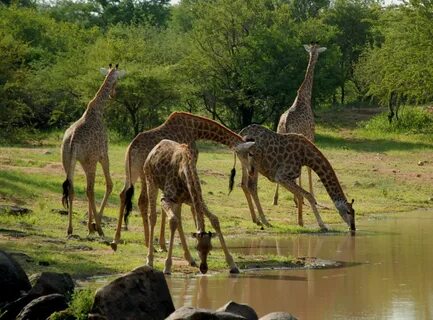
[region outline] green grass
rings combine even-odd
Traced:
[[[65,176],[61,166],[59,150],[61,142],[57,133],[39,146],[0,146],[0,205],[17,204],[33,209],[31,214],[17,216],[0,212],[0,249],[27,254],[15,256],[29,273],[45,270],[67,272],[78,280],[91,276],[123,273],[145,263],[147,251],[143,243],[143,228],[136,204],[140,188],[138,182],[134,200],[134,212],[130,221],[130,231],[121,233],[123,242],[114,254],[107,243],[86,238],[86,214],[87,208],[84,173],[77,168],[75,180],[77,198],[74,205],[74,232],[81,238],[66,240],[67,217],[56,212],[61,208],[61,186]],[[430,138],[425,138],[427,130],[418,135],[406,130],[393,131],[387,129],[384,116],[369,117],[361,125],[354,114],[360,110],[343,110],[334,122],[335,114],[320,114],[317,130],[317,144],[332,164],[348,198],[353,199],[358,221],[373,215],[405,211],[431,206],[433,170],[433,162],[429,162],[433,149]],[[318,232],[317,224],[309,206],[304,206],[306,228],[296,226],[296,211],[292,195],[281,189],[279,206],[271,205],[275,186],[262,176],[259,180],[259,195],[263,208],[273,227],[262,230],[252,223],[246,201],[241,188],[237,187],[228,196],[228,176],[233,164],[233,154],[226,148],[209,144],[199,144],[200,153],[198,167],[205,201],[210,210],[219,217],[223,233],[226,238],[267,236],[291,233]],[[111,240],[114,235],[118,212],[119,194],[123,186],[124,174],[124,153],[128,144],[124,142],[118,144],[110,143],[110,160],[114,189],[104,214],[107,218],[104,227],[107,240]],[[316,175],[314,181],[317,201],[328,208],[319,208],[323,220],[335,232],[345,232],[346,228]],[[234,259],[240,267],[255,263],[263,266],[290,263],[291,257],[237,255]],[[228,269],[216,238],[213,251],[208,261],[210,271]],[[189,273],[198,271],[183,263],[183,254],[177,239],[174,252],[175,261],[173,272]],[[98,166],[96,186],[96,196],[99,204],[103,196],[105,187],[102,171]],[[194,229],[189,208],[185,207],[183,215],[184,230],[189,235]],[[155,267],[162,269],[166,253],[158,251],[155,255]],[[192,237],[189,242],[193,256],[197,257]],[[238,161],[237,169],[236,185],[240,180],[240,166]],[[159,222],[154,233],[159,234]],[[417,164],[424,160],[422,167]]]

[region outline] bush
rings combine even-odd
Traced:
[[[88,315],[91,309],[93,302],[94,298],[94,294],[92,290],[88,289],[80,289],[82,290],[77,290],[73,293],[72,298],[69,304],[69,308],[66,310],[52,314],[49,319],[52,320],[74,320],[72,319],[81,320],[88,320]]]
[[[372,133],[395,133],[408,134],[412,133],[419,134],[433,134],[433,114],[420,107],[401,107],[399,111],[399,120],[394,119],[390,125],[388,118],[388,112],[385,112],[378,115],[367,121],[360,123],[360,127]]]
[[[83,320],[87,319],[93,303],[94,298],[94,294],[92,290],[88,289],[83,289],[81,290],[77,290],[73,293],[71,302],[69,308],[72,313],[76,318],[78,320]]]

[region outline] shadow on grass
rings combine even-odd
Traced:
[[[349,138],[336,137],[327,135],[320,134],[316,134],[316,141],[319,146],[323,148],[345,149],[349,150],[369,152],[384,152],[393,150],[396,151],[407,151],[419,149],[433,149],[433,145],[428,143],[410,142],[406,142],[398,141],[387,139],[371,139]]]
[[[21,173],[15,170],[9,171],[0,170],[0,194],[4,194],[9,196],[13,196],[20,199],[34,199],[48,192],[58,194],[60,199],[62,192],[62,187],[63,177],[58,180],[54,180],[52,176],[48,177],[41,175]],[[86,184],[78,183],[80,184],[75,183],[75,197],[81,200],[87,200],[86,191]],[[101,202],[105,192],[105,185],[103,185],[101,190],[97,190],[100,188],[95,188],[95,194],[97,205]],[[119,200],[117,196],[110,196],[110,204],[119,205]],[[61,203],[59,199],[59,207],[61,207]]]
[[[64,249],[64,245],[60,244],[56,245],[54,244],[42,246],[27,246],[24,248],[16,244],[12,247],[9,246],[7,242],[1,243],[0,241],[0,250],[7,252],[11,252],[17,259],[20,264],[28,274],[45,271],[64,272],[71,274],[72,277],[76,278],[80,278],[103,274],[111,274],[120,272],[116,269],[108,266],[102,262],[100,262],[92,256],[89,256],[81,252],[66,252]]]

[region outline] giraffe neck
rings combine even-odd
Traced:
[[[166,127],[175,131],[184,138],[184,135],[188,135],[191,140],[208,140],[220,143],[229,147],[232,148],[242,142],[243,142],[241,136],[218,123],[209,119],[184,112],[173,112],[165,123]]]
[[[91,114],[102,114],[103,112],[103,108],[107,100],[109,99],[110,93],[115,83],[115,80],[113,76],[112,76],[114,73],[112,69],[107,75],[104,81],[94,97],[89,103],[87,107],[86,113]]]
[[[311,101],[312,90],[314,74],[314,69],[318,58],[318,54],[319,53],[315,52],[316,53],[310,52],[309,62],[308,65],[303,82],[298,90],[298,94],[297,96],[298,100],[303,100],[309,102]]]
[[[339,181],[334,170],[329,162],[326,158],[311,142],[307,141],[309,146],[309,147],[306,151],[307,159],[305,165],[311,168],[319,177],[331,199],[333,200],[334,204],[342,203],[346,203],[347,199],[343,191]]]

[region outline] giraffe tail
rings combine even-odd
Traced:
[[[236,174],[236,170],[235,165],[236,167],[236,153],[234,153],[234,164],[232,169],[231,169],[229,181],[229,195],[233,189],[234,185],[234,179]]]
[[[132,198],[134,194],[134,187],[131,183],[130,189],[129,187],[126,191],[125,200],[125,209],[124,222],[126,226],[128,223],[129,216],[132,210]]]
[[[69,179],[67,178],[63,183],[62,188],[63,186],[63,188],[62,204],[64,208],[69,208],[69,193],[71,184]]]

